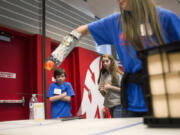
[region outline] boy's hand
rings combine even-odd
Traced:
[[[63,92],[63,94],[62,92],[63,96],[67,96],[67,92]]]

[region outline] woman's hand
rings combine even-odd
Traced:
[[[100,84],[99,87],[99,89],[98,89],[102,96],[105,96],[106,93],[104,88],[104,84]]]
[[[111,85],[109,83],[105,83],[104,86],[105,91],[107,91],[111,89]]]
[[[99,85],[99,90],[100,92],[103,96],[108,93],[110,88],[111,88],[111,85],[108,83],[104,83]]]
[[[104,84],[100,84],[99,87],[99,91],[103,91],[104,89]]]

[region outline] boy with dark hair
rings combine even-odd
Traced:
[[[56,82],[51,84],[49,87],[48,91],[47,96],[49,99],[51,103],[51,118],[66,117],[70,117],[72,116],[71,111],[71,107],[70,100],[71,102],[71,97],[75,95],[72,86],[69,82],[65,82],[64,80],[65,80],[67,76],[65,70],[60,68],[59,68],[54,71],[54,77],[56,81]]]

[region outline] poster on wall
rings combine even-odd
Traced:
[[[82,98],[81,105],[78,112],[79,115],[85,115],[86,118],[103,118],[103,111],[104,107],[103,105],[104,99],[103,97],[98,90],[98,85],[97,81],[99,76],[100,66],[100,56],[96,58],[95,58],[91,63],[87,70],[85,77],[84,85]]]
[[[0,78],[9,78],[16,79],[16,73],[4,72],[0,71]]]

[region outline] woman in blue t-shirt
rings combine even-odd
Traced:
[[[82,36],[89,34],[91,34],[94,39],[98,45],[109,44],[114,45],[116,49],[117,53],[125,71],[125,73],[134,74],[138,72],[142,69],[142,65],[141,60],[136,57],[136,51],[142,49],[164,44],[180,40],[180,20],[178,16],[174,13],[166,9],[160,8],[155,6],[154,0],[117,0],[120,7],[121,14],[119,13],[115,13],[109,16],[96,21],[89,24],[83,25],[74,30],[70,35],[73,36],[77,39]],[[144,112],[147,112],[147,108],[144,99],[141,86],[136,83],[128,83],[126,91],[127,93],[127,105],[123,107],[126,109],[127,116],[140,116],[144,115]]]

